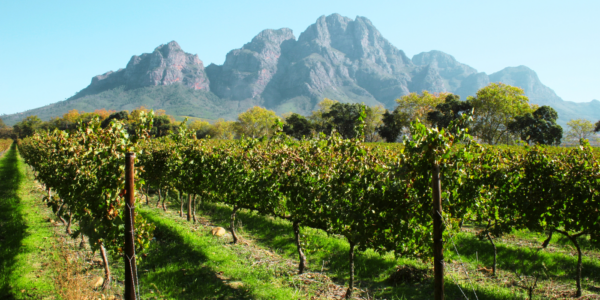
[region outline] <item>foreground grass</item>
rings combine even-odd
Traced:
[[[302,241],[308,260],[308,277],[296,275],[297,255],[290,222],[262,216],[252,212],[240,211],[237,215],[237,227],[242,237],[242,244],[231,245],[231,237],[215,238],[207,234],[211,226],[228,227],[231,209],[224,205],[206,204],[201,206],[199,214],[206,218],[200,225],[187,222],[173,210],[165,213],[157,209],[144,208],[142,212],[158,225],[158,240],[166,240],[165,244],[157,243],[145,267],[155,267],[157,273],[164,272],[161,294],[168,290],[188,290],[191,285],[198,296],[210,291],[210,283],[220,291],[214,298],[224,298],[249,297],[253,299],[284,299],[292,297],[284,293],[262,294],[265,286],[286,290],[291,287],[300,298],[327,299],[326,289],[336,286],[338,299],[342,294],[348,278],[347,243],[342,237],[328,235],[321,231],[302,227]],[[447,265],[446,290],[448,299],[525,299],[536,278],[537,282],[532,290],[534,296],[546,299],[561,299],[571,296],[575,288],[574,275],[575,261],[573,249],[562,243],[560,237],[555,236],[551,247],[545,250],[539,250],[543,236],[524,232],[517,232],[497,241],[498,253],[498,276],[493,277],[488,274],[492,258],[491,245],[486,241],[479,241],[470,229],[460,234],[447,244],[446,251]],[[412,259],[396,258],[390,254],[381,255],[369,250],[356,255],[356,275],[359,298],[392,299],[432,299],[432,281],[428,274],[429,264]],[[598,295],[597,283],[600,279],[599,250],[588,247],[584,261],[584,294],[590,300]],[[271,271],[255,266],[265,258],[246,254],[263,251],[278,257],[270,262]],[[245,289],[231,288],[230,282],[239,282]],[[153,264],[167,257],[171,259],[158,267]],[[195,278],[204,278],[206,287],[199,286]],[[409,276],[396,276],[415,270],[417,274]],[[188,268],[198,276],[190,278]],[[170,295],[175,298],[184,297],[182,293]],[[153,255],[159,255],[155,262],[150,262]],[[158,254],[165,250],[170,254]],[[179,209],[175,203],[171,208]],[[455,253],[454,244],[460,255]],[[148,278],[157,275],[147,274]],[[209,270],[203,273],[198,270]]]
[[[391,253],[381,255],[370,250],[356,254],[355,266],[356,286],[365,291],[365,296],[381,299],[431,299],[433,295],[433,282],[427,274],[430,265],[417,260],[408,258],[397,258]],[[346,285],[349,277],[348,264],[348,254],[349,246],[345,239],[339,236],[330,236],[320,230],[304,227],[301,229],[303,245],[308,261],[308,270],[314,272],[325,272],[335,282],[340,285]],[[240,231],[245,238],[254,240],[257,244],[270,249],[279,249],[284,256],[296,261],[297,254],[290,223],[284,220],[261,216],[253,212],[243,211],[237,214],[240,221]],[[524,299],[523,291],[514,288],[477,283],[472,286],[463,280],[452,281],[451,276],[446,276],[446,294],[448,299],[464,299],[461,290],[474,290],[479,299]],[[207,215],[218,226],[228,227],[231,209],[223,205],[208,204],[203,206],[203,215]],[[426,274],[398,280],[392,280],[392,275],[399,269],[404,270],[406,266],[411,266]],[[447,250],[446,255],[451,254]]]
[[[51,254],[44,253],[49,249],[45,240],[52,235],[52,229],[48,226],[40,207],[33,202],[40,200],[34,198],[30,192],[35,188],[33,180],[27,180],[25,166],[18,156],[15,145],[9,151],[5,153],[0,162],[0,298],[13,299],[44,299],[52,296],[54,288],[51,275],[43,271],[51,260]]]
[[[293,270],[293,266],[274,264],[276,254],[247,247],[243,244],[232,245],[227,238],[214,237],[208,232],[209,228],[200,225],[192,226],[181,219],[164,213],[157,209],[142,208],[138,211],[157,226],[155,233],[156,240],[152,244],[148,254],[140,264],[139,269],[142,298],[173,299],[297,299],[298,295],[285,282],[289,272]]]

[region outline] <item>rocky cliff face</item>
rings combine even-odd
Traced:
[[[220,97],[231,100],[258,99],[267,106],[280,110],[292,107],[308,113],[324,96],[345,101],[361,101],[372,105],[384,103],[391,107],[395,99],[409,92],[411,73],[415,68],[409,57],[389,43],[366,18],[358,17],[354,20],[335,14],[321,17],[304,31],[296,41],[290,29],[265,30],[240,49],[233,50],[227,55],[225,63],[221,66],[211,65],[206,68],[211,83],[210,90]]]
[[[463,81],[470,76],[476,74],[477,70],[469,66],[456,61],[454,57],[443,52],[434,50],[435,51],[425,52],[413,56],[412,60],[414,64],[421,66],[428,66],[437,73],[443,82],[443,86],[437,84],[437,87],[446,91],[456,91],[463,85]]]
[[[125,69],[120,69],[115,72],[110,71],[101,75],[95,76],[89,86],[79,93],[85,95],[97,93],[120,86],[124,86],[129,89],[151,86],[168,85],[179,83],[196,90],[209,90],[209,81],[204,70],[203,62],[195,55],[185,53],[175,41],[173,41],[165,45],[161,45],[155,49],[152,53],[145,53],[139,56],[135,55],[131,58]]]
[[[270,81],[277,72],[280,58],[282,54],[282,47],[295,42],[295,37],[290,29],[285,28],[277,30],[265,30],[260,33],[249,43],[245,45],[240,49],[233,50],[228,53],[224,65],[220,66],[213,64],[209,65],[206,69],[209,78],[212,78],[210,88],[213,93],[222,98],[233,100],[242,100],[250,98],[255,98],[261,95]]]
[[[8,124],[33,113],[46,119],[74,108],[90,110],[97,103],[106,103],[105,97],[128,99],[127,104],[119,107],[127,109],[154,102],[155,109],[164,108],[170,114],[232,118],[253,105],[261,105],[279,113],[294,112],[308,115],[325,96],[343,102],[362,102],[368,105],[383,105],[390,110],[396,106],[395,99],[412,92],[450,92],[460,95],[463,100],[491,82],[502,82],[523,88],[531,103],[553,106],[559,112],[559,124],[564,125],[570,119],[583,117],[593,120],[600,119],[600,102],[576,103],[564,101],[549,88],[542,84],[534,71],[524,66],[506,68],[489,76],[457,61],[453,56],[439,51],[422,52],[410,58],[384,38],[367,18],[358,17],[353,20],[337,14],[319,18],[296,38],[290,29],[264,30],[240,48],[229,52],[223,65],[212,64],[205,68],[197,55],[185,53],[175,41],[159,46],[151,53],[133,56],[125,68],[93,77],[90,85],[71,98],[51,106],[3,118]],[[96,107],[110,109],[118,107]]]

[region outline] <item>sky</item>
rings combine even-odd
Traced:
[[[207,0],[201,1],[18,1],[0,0],[0,115],[20,112],[67,99],[89,84],[93,76],[124,68],[132,56],[152,52],[157,46],[176,40],[185,52],[197,54],[207,67],[211,63],[222,64],[228,51],[241,47],[264,29],[292,28],[296,38],[320,16],[338,13],[353,19],[357,16],[367,17],[386,39],[409,56],[437,49],[453,56],[459,61],[489,75],[509,66],[525,65],[536,71],[541,81],[566,101],[585,102],[600,98],[600,17],[600,1],[558,1],[546,0],[462,1],[413,1],[346,0],[260,1]]]

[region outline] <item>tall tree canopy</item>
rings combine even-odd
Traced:
[[[521,116],[516,116],[514,121],[510,122],[508,127],[511,132],[520,136],[521,140],[525,141],[528,143],[536,143],[548,145],[559,145],[561,142],[563,131],[562,127],[555,122],[558,118],[558,114],[551,106],[543,106],[540,107],[532,113],[527,113]]]
[[[360,116],[364,109],[366,112],[366,105],[355,103],[339,103],[339,102],[332,105],[330,111],[322,115],[331,119],[327,132],[328,134],[333,129],[339,132],[343,138],[348,139],[353,138],[357,136],[356,128],[359,123]]]
[[[237,123],[233,121],[226,121],[221,118],[216,121],[209,130],[208,134],[212,138],[217,139],[230,140],[236,138]]]
[[[596,138],[594,132],[594,124],[590,121],[586,119],[573,119],[567,123],[568,128],[569,128],[565,137],[567,143],[572,144],[578,144],[580,140],[585,139],[595,141]]]
[[[308,118],[313,124],[314,128],[317,132],[325,132],[329,129],[331,122],[331,118],[325,115],[329,112],[334,104],[339,103],[338,101],[325,98],[324,100],[317,104],[317,110],[313,111]]]
[[[194,120],[188,127],[189,130],[193,131],[198,139],[206,138],[209,134],[209,132],[212,126],[209,122],[200,120]]]
[[[272,133],[272,127],[279,118],[275,113],[276,112],[257,106],[255,106],[238,115],[238,120],[236,123],[236,130],[238,134],[253,138],[257,138],[265,136],[270,136]]]
[[[472,111],[473,107],[469,101],[460,101],[460,96],[452,94],[448,94],[445,98],[443,103],[436,105],[435,110],[431,111],[427,113],[427,121],[429,121],[433,127],[442,128],[447,128],[451,122],[457,120],[461,118],[462,113],[467,113]],[[467,126],[468,124],[462,125]]]
[[[489,144],[508,143],[512,142],[514,138],[508,128],[509,123],[515,120],[515,117],[529,113],[533,110],[529,104],[529,100],[524,94],[523,89],[500,83],[490,83],[489,85],[479,90],[475,97],[468,97],[468,101],[473,105],[474,111],[474,116],[473,133],[484,142]]]
[[[386,110],[382,117],[382,125],[377,128],[379,135],[389,143],[396,142],[401,135],[403,131],[403,129],[408,127],[410,123],[408,114],[400,111],[399,109],[395,109],[394,111],[390,112]]]
[[[16,137],[21,139],[30,136],[34,134],[36,130],[38,130],[43,123],[43,122],[39,117],[34,115],[35,116],[29,116],[20,122],[15,125],[13,129]]]
[[[113,113],[101,122],[101,127],[104,128],[108,127],[112,120],[127,120],[129,117],[129,112],[127,111],[121,111]]]
[[[293,113],[285,119],[285,123],[286,123],[283,127],[283,132],[290,136],[291,136],[299,140],[310,137],[315,126],[307,119],[305,117],[295,113]]]
[[[381,140],[381,137],[378,132],[378,128],[383,124],[383,114],[385,110],[383,106],[377,105],[379,106],[371,106],[373,107],[366,106],[365,111],[366,115],[364,120],[365,124],[364,132],[365,136],[365,142],[376,142]]]
[[[408,124],[418,118],[421,122],[425,122],[427,126],[430,125],[427,120],[428,113],[434,110],[436,106],[444,102],[445,98],[450,94],[446,93],[430,93],[427,91],[423,91],[420,95],[416,93],[411,93],[396,100],[398,104],[395,110],[399,115],[408,116]]]

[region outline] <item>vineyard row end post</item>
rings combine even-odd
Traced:
[[[444,300],[444,267],[443,244],[443,228],[442,209],[441,188],[440,169],[439,164],[434,162],[432,171],[433,203],[433,231],[434,247],[433,251],[434,257],[434,300]]]
[[[125,269],[125,287],[124,300],[136,300],[137,272],[135,254],[135,230],[134,226],[135,222],[134,216],[135,204],[135,193],[134,162],[136,157],[134,153],[126,153],[125,180],[125,196],[126,200],[125,211],[125,251],[124,255]]]

